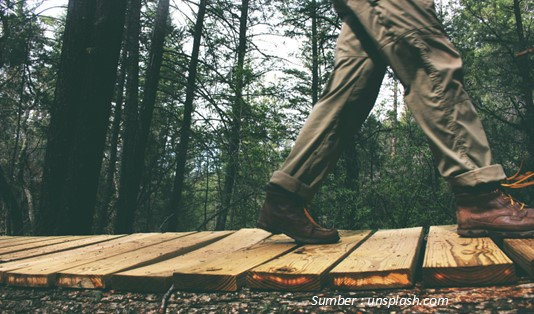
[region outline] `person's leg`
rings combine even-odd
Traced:
[[[313,108],[285,162],[279,170],[274,173],[270,182],[298,195],[306,201],[310,202],[325,176],[338,160],[344,144],[352,138],[355,132],[362,125],[373,106],[378,94],[385,71],[385,66],[379,65],[369,58],[361,46],[359,39],[345,24],[338,38],[335,63],[333,71],[318,102]]]
[[[405,102],[428,138],[441,175],[453,186],[472,186],[504,179],[505,175],[501,166],[492,164],[491,151],[484,130],[473,105],[463,87],[462,76],[462,61],[459,54],[446,36],[438,20],[431,0],[407,0],[403,1],[389,0],[348,0],[347,5],[374,40],[381,53],[399,78],[405,88]]]
[[[393,69],[405,88],[405,100],[414,117],[428,138],[441,175],[449,182],[453,190],[458,193],[457,202],[459,233],[463,235],[481,235],[493,231],[507,235],[518,236],[526,236],[534,234],[534,213],[513,201],[508,200],[502,193],[493,191],[499,187],[499,182],[506,177],[501,166],[492,162],[491,150],[483,128],[473,105],[463,87],[462,74],[462,61],[458,52],[448,39],[438,20],[432,0],[350,0],[346,1],[336,0],[339,6],[345,9],[345,20],[355,28],[362,27],[373,40],[381,55]],[[490,195],[485,198],[465,198],[462,194],[473,195],[474,191]],[[520,218],[515,221],[512,216]]]
[[[337,232],[318,227],[304,210],[305,204],[311,201],[324,178],[337,161],[344,146],[352,137],[362,124],[374,105],[385,71],[385,65],[379,60],[369,58],[363,49],[357,35],[344,25],[338,38],[333,72],[322,94],[303,127],[287,159],[280,169],[273,174],[268,188],[266,202],[261,210],[258,226],[270,231],[286,233],[300,242],[313,243],[337,242]]]

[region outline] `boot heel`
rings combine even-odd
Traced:
[[[270,226],[263,222],[259,222],[259,220],[256,225],[259,228],[269,232],[273,234],[279,234],[282,232],[277,229],[277,228]]]
[[[457,229],[457,233],[461,236],[464,237],[477,237],[488,236],[489,234],[487,230],[479,229]]]

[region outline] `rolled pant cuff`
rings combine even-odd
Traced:
[[[460,175],[448,179],[449,184],[454,187],[472,187],[476,186],[480,184],[496,182],[503,180],[507,177],[501,165],[497,164],[480,168],[460,174]]]
[[[281,171],[275,171],[270,179],[270,183],[277,185],[290,192],[294,193],[307,202],[311,202],[315,194],[315,192],[310,186],[303,183],[297,179]]]

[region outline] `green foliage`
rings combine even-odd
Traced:
[[[348,179],[344,171],[347,155],[343,156],[341,161],[326,181],[314,204],[314,208],[320,217],[326,218],[324,222],[342,229],[396,228],[454,223],[454,212],[451,205],[452,197],[445,182],[441,180],[435,168],[432,156],[423,133],[409,114],[405,114],[394,130],[388,128],[386,123],[381,122],[374,116],[370,116],[361,131],[354,145],[356,145],[359,173],[358,178]],[[398,138],[395,157],[391,156],[391,137],[393,133]]]
[[[316,60],[319,92],[332,68],[335,41],[340,22],[327,0],[285,1],[260,0],[250,3],[245,63],[241,72],[236,66],[239,29],[240,1],[209,2],[200,51],[191,140],[185,185],[183,210],[186,214],[182,224],[187,229],[213,229],[222,203],[226,169],[231,162],[228,148],[234,115],[232,110],[238,78],[243,78],[243,100],[238,158],[239,165],[226,227],[232,229],[255,226],[256,216],[264,198],[264,188],[271,175],[284,160],[313,105],[314,88],[312,80]],[[425,137],[409,113],[405,111],[397,117],[391,109],[392,99],[383,99],[347,148],[311,205],[311,210],[321,223],[343,229],[388,228],[454,223],[453,199],[446,183],[439,177]],[[45,135],[58,65],[63,20],[38,15],[21,2],[11,10],[17,14],[0,11],[0,18],[8,18],[9,30],[1,28],[0,88],[0,164],[7,170],[27,216],[31,218],[33,205],[38,201]],[[465,61],[465,85],[482,117],[493,151],[495,161],[504,165],[508,173],[513,173],[523,159],[532,159],[533,153],[525,144],[534,134],[529,133],[521,69],[516,54],[525,43],[520,42],[512,0],[463,0],[458,4],[438,6],[438,13]],[[196,9],[196,2],[186,2],[172,13],[175,18],[170,25],[145,164],[145,169],[136,220],[136,231],[158,231],[165,219],[165,209],[172,192],[177,149],[181,132],[184,102]],[[141,43],[141,84],[147,67],[151,28],[155,14],[156,1],[148,1],[143,7]],[[534,15],[531,1],[519,1],[527,47],[534,47]],[[284,59],[266,47],[265,38],[274,42],[290,38],[298,47],[298,51]],[[102,169],[105,174],[111,149],[108,143]],[[317,39],[312,35],[312,15],[317,19]],[[526,190],[520,199],[533,200],[532,190]],[[532,78],[534,54],[527,56]],[[317,60],[312,59],[314,38],[317,44]],[[384,85],[384,91],[392,90],[391,86]],[[118,196],[113,194],[112,207]]]
[[[453,12],[450,23],[455,26],[451,31],[453,41],[461,51],[465,64],[465,72],[466,87],[482,118],[492,148],[495,161],[504,165],[508,174],[513,175],[523,160],[527,162],[524,171],[533,169],[534,152],[531,144],[534,136],[531,126],[534,121],[528,114],[534,110],[527,100],[529,92],[531,98],[534,91],[532,80],[534,76],[534,54],[528,54],[520,58],[515,54],[528,47],[534,47],[534,12],[531,1],[518,1],[522,25],[520,29],[514,10],[514,0],[475,1],[465,0]],[[524,70],[530,71],[530,91],[524,91]],[[530,202],[534,201],[534,195],[526,189],[520,197]],[[524,35],[523,40],[519,36],[520,30]]]
[[[34,208],[39,195],[40,180],[46,129],[49,118],[49,111],[53,96],[57,69],[59,58],[59,42],[45,36],[46,32],[52,33],[61,28],[62,23],[59,19],[53,20],[45,16],[39,16],[24,1],[6,3],[0,6],[0,18],[2,22],[0,30],[0,164],[6,172],[20,206],[24,210],[25,230],[29,231]],[[2,212],[2,204],[0,204],[0,212]]]

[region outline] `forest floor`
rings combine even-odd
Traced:
[[[522,279],[514,284],[501,286],[453,288],[424,288],[419,284],[410,289],[404,289],[350,292],[325,289],[319,292],[278,292],[256,291],[246,289],[231,293],[200,293],[173,291],[167,294],[161,293],[135,293],[119,291],[79,290],[55,288],[43,289],[0,286],[0,314],[15,313],[231,313],[436,313],[534,313],[534,281]],[[423,301],[437,303],[439,298],[448,298],[448,304],[438,305],[422,305]],[[351,305],[332,305],[341,301],[355,303]],[[418,305],[406,304],[418,299],[422,303]],[[395,305],[376,305],[382,303],[398,303]],[[322,305],[325,301],[331,305]]]

